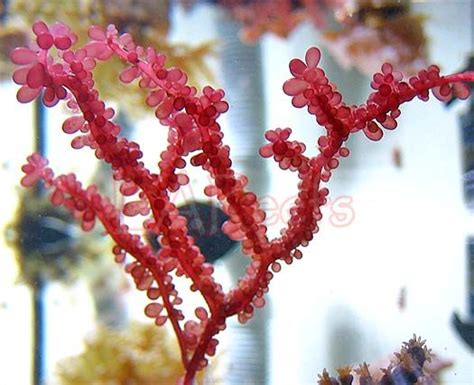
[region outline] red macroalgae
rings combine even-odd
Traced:
[[[151,302],[144,310],[159,326],[169,321],[174,329],[181,351],[184,370],[183,384],[190,385],[197,371],[208,365],[207,357],[214,356],[218,342],[216,335],[226,327],[226,319],[236,314],[241,323],[251,318],[255,308],[265,306],[264,296],[274,273],[280,270],[282,261],[288,264],[302,257],[301,247],[308,245],[316,232],[329,191],[324,185],[338,166],[339,158],[349,156],[349,149],[343,145],[350,135],[362,130],[369,139],[380,140],[384,129],[391,130],[396,128],[400,105],[416,97],[427,101],[430,89],[438,99],[446,100],[452,97],[467,98],[470,92],[463,82],[474,81],[473,71],[443,77],[435,65],[406,80],[388,64],[384,64],[381,72],[374,75],[371,85],[374,91],[362,106],[345,105],[341,95],[319,67],[320,51],[314,47],[307,51],[305,61],[294,59],[290,62],[291,78],[283,86],[284,92],[292,97],[293,106],[306,108],[326,130],[317,142],[319,153],[314,157],[304,156],[305,144],[289,139],[292,130],[286,128],[266,131],[268,143],[259,150],[262,157],[273,157],[282,169],[296,172],[299,178],[298,193],[287,224],[276,239],[268,239],[264,213],[256,195],[246,190],[247,178],[236,174],[232,168],[229,146],[224,145],[218,117],[229,109],[223,91],[206,86],[201,93],[187,83],[187,75],[178,68],[165,68],[166,57],[153,49],[136,46],[130,34],[120,34],[112,24],[105,29],[93,25],[89,32],[90,41],[81,48],[73,49],[77,38],[66,25],[59,23],[49,26],[40,21],[32,26],[37,41],[33,48],[16,48],[11,54],[11,60],[20,67],[13,73],[13,80],[21,86],[17,95],[19,102],[28,103],[40,97],[46,106],[53,106],[63,98],[75,115],[64,122],[63,131],[74,136],[72,148],[91,147],[97,158],[110,164],[115,179],[121,183],[120,192],[125,196],[136,196],[136,200],[126,204],[122,210],[125,215],[150,215],[144,222],[144,228],[158,235],[161,249],[155,253],[142,237],[132,234],[121,220],[121,211],[107,198],[102,196],[94,185],[84,188],[73,174],[55,176],[44,158],[35,152],[23,168],[22,186],[29,187],[42,180],[51,191],[51,203],[67,207],[81,223],[84,230],[90,230],[98,218],[115,243],[113,250],[117,263],[125,263],[126,254],[133,258],[124,268],[133,278],[138,289],[146,292]],[[228,236],[241,242],[243,252],[251,258],[246,273],[232,290],[225,292],[213,276],[213,269],[188,234],[186,221],[171,200],[169,195],[190,181],[182,171],[189,155],[191,164],[208,172],[215,183],[205,188],[205,194],[218,198],[230,219],[222,227]],[[142,153],[138,144],[120,136],[120,127],[112,121],[115,112],[104,104],[94,86],[92,71],[97,61],[109,59],[115,55],[128,65],[119,76],[123,84],[138,80],[141,87],[148,90],[147,103],[163,126],[169,128],[168,145],[161,155],[157,173],[150,171],[140,160]],[[196,320],[186,320],[179,306],[182,301],[172,281],[175,275],[190,279],[190,290],[201,295],[207,306],[195,309]]]

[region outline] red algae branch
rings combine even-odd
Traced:
[[[346,105],[341,94],[319,66],[320,50],[309,47],[304,59],[292,59],[289,66],[292,77],[284,83],[283,90],[296,108],[305,108],[326,131],[317,140],[318,155],[310,158],[305,155],[306,144],[291,139],[291,128],[277,128],[264,133],[268,143],[261,147],[260,156],[275,160],[282,170],[298,173],[298,192],[288,222],[278,238],[269,241],[265,222],[266,214],[260,206],[258,197],[247,189],[248,180],[233,170],[229,146],[224,144],[219,118],[229,107],[223,90],[205,86],[201,92],[187,83],[188,77],[180,68],[166,68],[166,57],[153,49],[136,46],[130,33],[120,34],[112,24],[105,29],[93,25],[89,31],[90,40],[83,47],[73,48],[78,39],[68,26],[58,22],[50,26],[40,21],[32,25],[36,40],[31,48],[17,48],[11,52],[11,60],[18,66],[13,75],[14,82],[21,86],[17,94],[19,102],[27,103],[39,98],[50,108],[63,99],[74,115],[65,121],[62,128],[65,133],[74,136],[70,145],[75,149],[90,147],[97,158],[109,164],[115,180],[120,181],[120,194],[134,199],[119,210],[92,185],[84,189],[74,174],[55,176],[46,159],[32,153],[23,167],[22,185],[29,188],[42,180],[50,190],[52,204],[65,206],[81,224],[84,231],[90,231],[98,219],[116,244],[112,251],[116,259],[133,278],[138,289],[146,292],[150,302],[144,312],[159,326],[169,321],[176,335],[181,351],[184,373],[182,384],[191,385],[197,372],[208,365],[208,358],[215,354],[218,341],[215,336],[226,328],[226,318],[236,315],[242,324],[251,318],[256,308],[264,306],[270,282],[283,263],[289,264],[303,256],[301,248],[307,246],[317,232],[323,215],[321,209],[328,201],[329,190],[326,186],[342,158],[349,156],[350,151],[345,144],[350,135],[361,131],[371,140],[380,141],[385,131],[396,129],[401,105],[416,98],[427,101],[430,93],[443,102],[455,96],[462,99],[469,97],[469,89],[465,83],[474,81],[474,72],[442,76],[438,67],[433,65],[406,80],[387,63],[373,77],[371,84],[373,91],[362,106]],[[213,268],[189,234],[186,221],[169,196],[191,181],[182,171],[188,163],[205,170],[214,182],[205,188],[204,193],[219,200],[229,218],[222,230],[232,239],[241,241],[242,252],[251,258],[246,273],[228,293],[213,277]],[[114,111],[105,105],[94,86],[93,71],[98,61],[108,60],[115,55],[127,65],[118,78],[125,84],[135,81],[148,93],[146,101],[163,127],[168,129],[168,145],[162,153],[155,173],[145,167],[139,144],[120,136],[121,128],[113,122]],[[197,320],[186,320],[180,306],[183,302],[173,282],[175,276],[184,276],[190,281],[189,290],[201,296],[207,306],[194,309]],[[127,216],[146,215],[143,228],[155,234],[162,247],[155,253],[143,237],[133,234],[121,220],[121,213]],[[408,345],[422,348],[423,344],[416,339]],[[332,383],[324,372],[320,384]],[[402,356],[402,364],[409,361],[406,354]],[[348,376],[348,372],[343,370],[341,376]],[[132,258],[126,263],[126,254]]]

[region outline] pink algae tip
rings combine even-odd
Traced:
[[[31,64],[37,62],[38,58],[37,57],[37,53],[30,49],[25,47],[19,47],[14,49],[13,49],[10,54],[10,59],[14,64],[21,65]]]

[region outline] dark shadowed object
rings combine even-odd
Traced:
[[[454,327],[457,332],[458,336],[467,344],[472,351],[474,351],[474,322],[465,321],[461,320],[457,313],[453,313],[451,321],[452,326]]]
[[[221,229],[222,225],[228,218],[222,209],[210,203],[198,202],[192,202],[178,207],[179,213],[187,219],[187,225],[189,230],[189,234],[194,238],[195,244],[199,247],[207,262],[212,263],[221,258],[238,243],[230,239]],[[150,233],[147,236],[149,243],[156,251],[161,248],[154,234]]]

